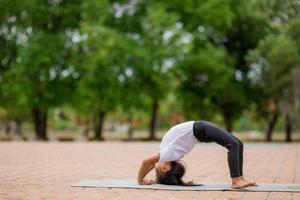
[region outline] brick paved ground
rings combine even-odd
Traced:
[[[111,189],[70,187],[71,184],[82,179],[121,178],[132,179],[136,177],[140,161],[146,156],[157,151],[159,143],[155,142],[146,143],[138,142],[94,142],[90,143],[80,142],[65,143],[61,142],[0,142],[0,199],[14,200],[29,199],[92,199],[98,200],[107,199],[111,200],[118,199],[160,199],[166,200],[187,199],[266,199],[300,199],[300,193],[279,193],[257,192],[253,193],[235,192],[174,191]],[[300,144],[245,144],[245,176],[260,182],[291,183],[300,183]],[[226,161],[226,150],[214,144],[197,144],[191,153],[184,158],[189,167],[185,179],[197,181],[230,181]]]

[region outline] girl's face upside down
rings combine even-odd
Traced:
[[[155,165],[155,169],[156,173],[161,174],[159,173],[164,173],[170,170],[171,168],[171,163],[169,162],[157,162]]]

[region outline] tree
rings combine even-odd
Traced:
[[[100,1],[90,0],[83,3],[83,18],[81,24],[80,34],[86,38],[81,43],[83,51],[82,51],[80,56],[81,62],[79,68],[82,75],[78,89],[78,103],[80,110],[84,110],[92,116],[94,124],[95,139],[102,140],[103,126],[104,121],[107,114],[117,109],[118,105],[124,105],[129,94],[127,90],[124,90],[125,85],[130,85],[132,70],[132,61],[135,60],[131,54],[134,54],[135,46],[136,42],[131,39],[124,37],[124,35],[118,32],[113,26],[114,13],[109,12],[113,7],[113,3],[106,1]]]
[[[291,136],[293,127],[292,122],[294,121],[295,126],[300,125],[295,122],[299,121],[299,112],[300,114],[299,104],[300,88],[299,90],[300,83],[299,85],[300,66],[299,59],[297,64],[292,71],[292,79],[293,83],[290,87],[285,90],[284,95],[284,100],[282,101],[283,107],[282,109],[285,115],[285,123],[286,141],[289,142],[291,141]],[[300,41],[298,35],[300,28],[300,18],[299,16],[294,18],[290,21],[289,22],[287,26],[286,34],[291,40],[295,42],[295,47],[297,48],[298,52],[298,57],[300,54],[300,47],[299,49]]]
[[[118,41],[116,33],[104,27],[92,27],[88,26],[83,32],[88,35],[85,44],[87,49],[84,53],[82,67],[85,75],[81,79],[79,85],[79,96],[82,96],[81,100],[82,100],[81,104],[88,110],[89,110],[93,117],[95,134],[94,139],[101,140],[103,139],[102,134],[104,118],[108,112],[115,109],[119,98],[120,90],[119,84],[116,59],[120,56],[116,46]]]
[[[120,94],[119,105],[120,111],[125,115],[127,122],[129,126],[128,131],[128,139],[132,139],[134,129],[135,119],[138,113],[141,113],[148,109],[147,101],[147,97],[145,93],[141,89],[140,81],[138,83],[139,78],[137,77],[137,73],[135,73],[135,67],[140,65],[139,58],[138,54],[144,50],[139,48],[134,45],[134,46],[129,49],[128,53],[127,57],[122,64],[122,68],[121,72],[119,76],[120,84]],[[138,51],[139,52],[133,52]]]
[[[226,100],[231,101],[231,99],[224,99],[230,89],[230,95],[234,94],[235,88],[230,79],[231,75],[230,64],[232,63],[227,58],[226,51],[216,48],[208,43],[206,48],[202,48],[199,52],[192,55],[188,55],[181,64],[178,71],[178,78],[180,81],[179,90],[180,94],[180,98],[185,109],[184,109],[187,115],[193,118],[213,118],[216,112],[219,112],[224,109],[233,109],[233,106],[226,104]],[[220,106],[224,106],[224,108],[218,107]],[[227,128],[230,128],[228,124]]]
[[[78,8],[79,1],[58,1],[60,2],[52,1],[43,2],[39,1],[32,1],[22,3],[18,14],[11,16],[12,18],[16,18],[16,24],[15,28],[18,42],[17,55],[17,62],[6,73],[6,83],[10,89],[7,93],[10,98],[14,97],[22,100],[22,104],[31,110],[33,120],[37,139],[47,140],[47,115],[48,111],[51,107],[59,105],[63,103],[71,96],[74,85],[74,81],[76,78],[76,73],[71,65],[69,65],[68,60],[72,43],[72,39],[71,35],[78,25],[80,11]]]
[[[189,91],[191,93],[184,102],[189,105],[191,112],[195,112],[195,108],[200,107],[198,113],[205,107],[208,110],[222,114],[227,130],[232,131],[233,121],[240,115],[242,110],[247,106],[247,99],[245,90],[246,82],[241,72],[241,68],[246,68],[244,60],[245,53],[254,46],[257,39],[253,37],[258,31],[249,32],[247,29],[257,26],[256,19],[253,12],[254,8],[247,0],[242,3],[233,1],[222,1],[222,4],[216,1],[192,1],[184,2],[176,1],[169,6],[180,13],[180,19],[183,23],[183,27],[191,34],[191,47],[188,53],[186,53],[186,60],[180,65],[183,70],[179,70],[188,77],[191,76],[195,78],[182,82],[181,92],[185,100],[185,91],[192,85],[197,85],[197,89]],[[184,71],[185,64],[193,66],[194,71]],[[206,117],[213,117],[207,112],[199,116]],[[197,97],[195,103],[189,100],[192,96]],[[200,80],[203,75],[207,80]],[[217,86],[211,87],[214,81]],[[198,71],[194,69],[197,65]],[[209,61],[213,59],[216,61]],[[204,104],[199,102],[205,102]]]
[[[248,63],[247,65],[246,57],[249,51],[255,48],[260,40],[266,35],[269,28],[267,20],[262,11],[258,9],[258,1],[232,1],[231,7],[235,15],[231,28],[226,34],[222,42],[228,54],[232,59],[232,75],[231,80],[232,86],[230,87],[233,92],[232,94],[227,93],[221,97],[225,102],[220,101],[220,105],[226,105],[221,108],[223,114],[227,130],[231,131],[232,124],[242,113],[244,110],[249,108],[254,99],[248,74],[250,70]]]
[[[5,117],[7,121],[6,124],[6,129],[8,133],[10,130],[10,121],[13,120],[17,122],[17,132],[21,133],[22,116],[24,116],[24,110],[20,109],[20,102],[18,99],[7,96],[10,89],[6,83],[6,72],[16,63],[17,57],[17,50],[19,45],[17,41],[18,40],[17,23],[21,19],[20,12],[21,8],[23,4],[21,3],[16,6],[16,1],[2,1],[0,5],[0,24],[1,28],[0,37],[0,90],[0,107],[4,108],[6,112]]]
[[[135,48],[142,50],[139,54],[134,56],[137,60],[132,67],[135,80],[134,83],[138,85],[143,89],[139,91],[142,95],[147,96],[147,102],[151,108],[150,111],[151,115],[149,125],[149,139],[154,139],[157,125],[160,102],[167,96],[169,89],[168,89],[171,77],[169,72],[174,64],[174,59],[177,55],[176,40],[179,31],[178,25],[176,25],[177,19],[176,13],[168,12],[167,8],[163,2],[153,1],[126,1],[123,3],[115,2],[113,5],[115,9],[115,16],[111,18],[108,25],[120,31],[126,37],[135,40],[139,45]]]
[[[168,94],[170,84],[170,75],[169,71],[173,64],[171,62],[171,66],[167,66],[165,62],[171,61],[176,56],[176,49],[175,42],[177,37],[176,26],[177,18],[175,14],[167,13],[165,7],[158,3],[154,4],[148,4],[146,11],[146,16],[141,21],[144,25],[141,31],[141,41],[143,46],[147,51],[142,64],[137,67],[136,71],[139,84],[143,86],[143,91],[149,98],[151,106],[151,117],[149,125],[150,132],[149,139],[155,139],[155,135],[157,126],[157,120],[159,109],[159,104]]]
[[[296,48],[292,41],[284,35],[268,35],[265,39],[261,41],[257,49],[252,51],[249,56],[249,59],[252,66],[252,84],[256,87],[256,91],[260,94],[258,99],[260,107],[261,113],[267,121],[265,132],[267,142],[271,140],[272,133],[280,112],[279,107],[279,102],[282,98],[284,92],[286,88],[290,86],[292,82],[291,70],[297,65],[299,56]]]
[[[284,102],[283,93],[290,93],[288,92],[291,82],[291,68],[298,66],[296,56],[297,52],[295,43],[298,37],[293,37],[293,35],[297,34],[297,20],[300,8],[296,0],[286,1],[279,1],[273,0],[271,1],[259,1],[260,8],[264,13],[268,21],[268,25],[270,28],[266,37],[262,39],[256,51],[250,52],[250,56],[252,59],[255,57],[256,62],[250,66],[250,71],[249,75],[250,79],[255,79],[257,74],[268,74],[268,78],[263,81],[267,82],[272,79],[277,83],[269,82],[271,88],[266,95],[267,86],[257,86],[257,84],[253,84],[254,88],[254,92],[258,93],[256,100],[259,115],[267,118],[267,123],[265,131],[267,141],[270,141],[273,129],[275,125],[280,112],[278,102]],[[289,122],[291,116],[286,116],[286,127],[290,127]],[[287,136],[291,128],[286,128]],[[277,90],[277,93],[271,94],[273,90]],[[266,67],[269,71],[265,72]]]

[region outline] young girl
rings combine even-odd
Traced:
[[[183,156],[191,151],[197,141],[202,142],[214,142],[228,149],[228,164],[232,181],[232,189],[239,189],[251,186],[256,186],[255,182],[247,181],[243,176],[243,143],[233,135],[224,130],[217,127],[211,123],[206,121],[189,121],[177,125],[171,128],[164,136],[161,142],[159,153],[143,160],[138,175],[138,183],[140,184],[147,185],[156,183],[172,185],[194,185],[190,182],[186,183],[181,180],[185,172],[185,166],[179,161]],[[144,179],[144,177],[155,167],[156,175],[156,181]]]

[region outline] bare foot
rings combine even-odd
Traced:
[[[233,178],[232,181],[232,189],[240,189],[245,188],[251,186],[251,182],[249,181],[243,180],[242,178],[238,177],[237,178]]]
[[[242,180],[249,182],[251,184],[248,186],[256,186],[254,187],[258,186],[255,181],[249,181],[243,178]]]
[[[250,186],[258,186],[255,181],[251,181],[247,180],[242,176],[241,177],[242,180],[250,182]]]

